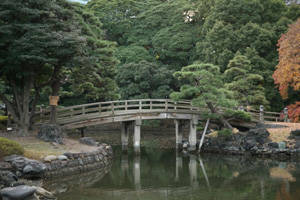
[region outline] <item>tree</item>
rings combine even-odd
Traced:
[[[155,63],[151,63],[144,61],[142,61],[136,64],[132,63],[126,64],[119,67],[116,77],[116,80],[120,88],[120,94],[122,99],[134,99],[157,98],[164,98],[168,97],[173,90],[171,89],[172,75],[173,71],[168,69],[164,66],[160,66]]]
[[[278,48],[279,56],[279,63],[276,67],[276,69],[273,75],[274,80],[276,85],[279,89],[280,93],[284,99],[288,98],[289,87],[296,91],[300,90],[300,73],[299,75],[300,69],[300,62],[299,58],[300,50],[300,18],[294,24],[290,25],[287,33],[282,35],[278,42],[279,50]]]
[[[0,77],[4,84],[9,85],[12,92],[12,98],[6,95],[8,90],[0,93],[0,99],[5,103],[13,118],[21,127],[18,133],[21,136],[25,136],[35,114],[36,106],[40,96],[40,92],[46,85],[52,85],[59,80],[61,71],[63,67],[69,65],[76,55],[81,54],[81,47],[85,45],[85,38],[80,36],[80,30],[75,22],[74,14],[68,9],[72,5],[62,0],[52,1],[34,0],[30,1],[20,0],[2,0],[0,4]]]
[[[81,35],[86,38],[87,44],[81,50],[85,53],[76,57],[74,63],[72,68],[67,68],[63,73],[68,80],[66,83],[69,89],[66,91],[74,97],[74,94],[83,95],[87,102],[101,101],[118,99],[117,88],[116,82],[114,80],[114,76],[116,72],[115,65],[119,62],[115,55],[116,47],[116,43],[104,39],[105,36],[101,28],[102,24],[93,12],[80,5],[73,6],[73,8],[79,25],[81,29]]]
[[[197,63],[191,65],[184,67],[179,71],[174,73],[174,77],[179,80],[187,82],[187,84],[185,84],[180,88],[180,92],[173,92],[170,96],[173,100],[177,101],[181,99],[191,99],[194,106],[201,107],[207,106],[210,109],[211,113],[218,116],[221,123],[227,128],[233,129],[233,127],[221,116],[217,106],[232,108],[236,103],[235,101],[230,99],[230,92],[225,89],[224,90],[222,78],[219,67],[211,64]]]
[[[264,78],[260,75],[251,73],[251,64],[247,57],[242,55],[238,52],[235,56],[233,60],[229,60],[228,69],[224,73],[225,79],[228,83],[224,85],[229,90],[233,91],[234,97],[241,105],[248,106],[252,106],[259,107],[259,105],[267,105],[270,103],[266,99],[263,86],[262,88]]]

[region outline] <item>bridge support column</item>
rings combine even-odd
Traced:
[[[179,120],[175,119],[174,121],[175,125],[176,139],[176,149],[182,149],[183,145],[182,142],[182,128],[184,124],[184,121],[183,120]]]
[[[122,146],[122,150],[123,152],[127,152],[128,150],[128,146],[129,130],[130,124],[132,124],[132,122],[121,122],[121,136]]]
[[[189,138],[189,142],[190,146],[189,151],[194,151],[196,150],[197,136],[197,129],[198,119],[194,119],[194,118],[190,120],[190,127]]]
[[[142,120],[140,119],[136,120],[135,119],[134,126],[134,133],[133,140],[134,150],[135,154],[140,154],[140,138],[141,130]]]

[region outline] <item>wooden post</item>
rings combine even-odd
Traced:
[[[136,120],[135,119],[134,128],[134,134],[133,138],[134,152],[136,154],[140,154],[140,144],[141,130],[142,120],[140,119]]]
[[[190,120],[190,127],[189,138],[189,142],[190,146],[188,150],[190,151],[194,151],[196,150],[197,136],[197,129],[198,119],[193,118],[193,119]]]
[[[101,102],[98,107],[99,113],[100,115],[101,113]]]
[[[85,107],[82,107],[82,114],[84,117],[85,113]]]
[[[207,119],[207,121],[202,135],[200,143],[198,149],[198,153],[200,153],[201,149],[202,146],[204,141],[205,135],[206,134],[210,119]]]
[[[176,141],[176,149],[179,150],[177,149],[182,149],[182,134],[183,136],[182,131],[182,129],[183,125],[182,120],[175,119],[174,121],[175,125]]]
[[[286,108],[284,108],[284,122],[287,123],[288,121],[288,109]]]
[[[152,103],[152,99],[150,102],[150,109],[151,111],[153,107]]]
[[[127,152],[128,150],[128,145],[129,131],[129,127],[132,122],[124,121],[126,122],[121,122],[121,136],[122,146],[122,150],[123,152]]]
[[[168,99],[166,99],[165,102],[165,110],[168,111]]]
[[[114,101],[113,103],[112,101],[111,106],[112,115],[114,115]]]
[[[84,128],[79,129],[81,130],[81,134],[83,138],[84,136]]]
[[[142,101],[140,99],[139,104],[139,110],[142,110]]]
[[[127,108],[128,105],[128,102],[126,100],[125,102],[125,110],[128,110],[128,106]]]
[[[74,108],[72,108],[71,111],[71,117],[75,116],[74,115]]]
[[[263,124],[264,120],[264,107],[262,104],[260,107],[260,122],[262,122]]]

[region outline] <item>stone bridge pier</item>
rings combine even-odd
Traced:
[[[176,149],[182,149],[183,146],[182,142],[183,128],[186,124],[189,124],[190,129],[189,134],[189,142],[190,146],[189,150],[191,151],[195,151],[196,149],[197,137],[197,131],[198,119],[193,116],[192,119],[186,120],[188,119],[175,119],[174,121],[175,125],[176,145]],[[131,121],[127,121],[121,122],[121,133],[122,149],[123,153],[128,151],[129,129],[132,125],[133,133],[133,142],[134,150],[135,154],[140,154],[140,150],[141,130],[142,120],[140,119],[136,119],[138,120]]]

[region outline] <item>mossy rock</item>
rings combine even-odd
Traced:
[[[0,137],[0,159],[1,161],[4,157],[9,156],[14,154],[19,155],[23,155],[24,153],[24,149],[21,145],[14,141],[4,138]]]

